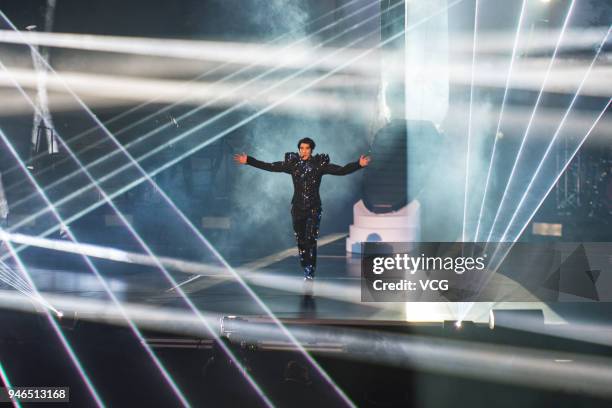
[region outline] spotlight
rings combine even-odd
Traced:
[[[467,321],[459,320],[455,321],[451,320],[448,320],[443,322],[443,327],[445,331],[451,332],[455,332],[468,330],[474,327],[475,327],[475,325],[473,321]]]

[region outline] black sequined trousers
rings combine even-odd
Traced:
[[[316,268],[317,242],[322,209],[319,207],[307,209],[301,209],[297,207],[293,207],[291,211],[294,232],[297,244],[300,263],[304,271],[304,277],[309,278],[314,278]]]

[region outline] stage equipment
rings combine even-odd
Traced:
[[[407,181],[407,154],[408,150],[406,122],[402,120],[395,120],[378,131],[373,141],[371,149],[372,163],[364,169],[363,184],[363,201],[366,208],[370,211],[377,214],[397,211],[405,206],[408,202]]]
[[[363,184],[363,199],[353,207],[354,224],[350,226],[350,233],[345,244],[347,252],[361,253],[361,242],[411,242],[420,240],[420,204],[417,198],[427,184],[427,178],[436,155],[436,147],[440,145],[441,137],[433,123],[425,121],[415,121],[395,120],[378,131],[373,141],[371,151],[372,163],[364,169]]]
[[[33,141],[28,168],[28,169],[33,171],[38,168],[46,168],[48,163],[53,168],[56,156],[59,152],[57,137],[52,127],[45,126],[45,122],[41,119],[36,129],[36,133]],[[48,152],[48,155],[45,155],[44,152]]]
[[[461,331],[471,330],[476,327],[475,322],[471,321],[466,321],[456,320],[458,321],[451,320],[447,320],[443,322],[443,331],[450,333]]]
[[[59,326],[63,329],[66,330],[74,331],[79,321],[78,311],[73,311],[65,314],[59,310],[57,314]]]
[[[428,165],[434,157],[432,147],[441,141],[435,124],[441,123],[447,113],[449,94],[448,58],[448,12],[437,13],[422,23],[424,17],[430,16],[446,4],[446,0],[433,0],[415,7],[409,1],[402,7],[394,8],[400,0],[383,0],[381,7],[381,41],[386,41],[382,58],[379,115],[390,121],[374,135],[371,152],[372,162],[364,171],[363,200],[354,205],[354,224],[350,228],[350,235],[346,242],[347,252],[361,252],[360,242],[390,241],[418,241],[420,237],[420,204],[416,199],[426,182]],[[391,19],[395,23],[389,24],[385,19]],[[405,29],[414,25],[416,29],[410,30]],[[401,12],[403,16],[395,16]]]
[[[561,216],[568,216],[595,219],[603,221],[610,220],[612,216],[612,148],[606,148],[582,150],[577,153],[555,186],[555,202],[557,214]],[[556,161],[561,172],[560,164],[567,162],[570,152],[566,142],[556,150]]]
[[[489,328],[493,330],[497,327],[502,328],[518,328],[532,326],[542,327],[544,324],[544,315],[542,309],[523,310],[525,309],[508,310],[492,309],[489,314]]]

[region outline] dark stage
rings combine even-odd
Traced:
[[[149,407],[337,407],[608,407],[612,399],[612,61],[612,4],[602,0],[184,0],[159,4],[143,1],[0,0],[0,406]]]

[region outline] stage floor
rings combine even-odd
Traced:
[[[495,285],[506,285],[517,291],[522,291],[523,302],[419,302],[401,303],[361,302],[360,256],[345,253],[345,234],[331,234],[321,237],[319,244],[317,273],[312,295],[305,294],[303,283],[295,247],[262,258],[237,261],[227,260],[236,273],[240,274],[267,308],[277,317],[283,319],[306,319],[310,321],[385,322],[440,322],[459,319],[481,323],[488,323],[490,309],[542,309],[546,320],[549,324],[564,321],[544,303],[532,296],[513,281],[502,276],[495,276]],[[169,270],[170,275],[199,311],[212,316],[228,316],[263,317],[268,313],[225,268],[210,268],[215,273],[207,273],[205,268],[200,276]],[[102,262],[95,262],[110,288],[121,303],[146,310],[186,310],[181,294],[159,269],[139,265]],[[43,296],[80,313],[81,318],[99,318],[109,299],[98,279],[87,270],[61,270],[37,267],[27,269]]]

